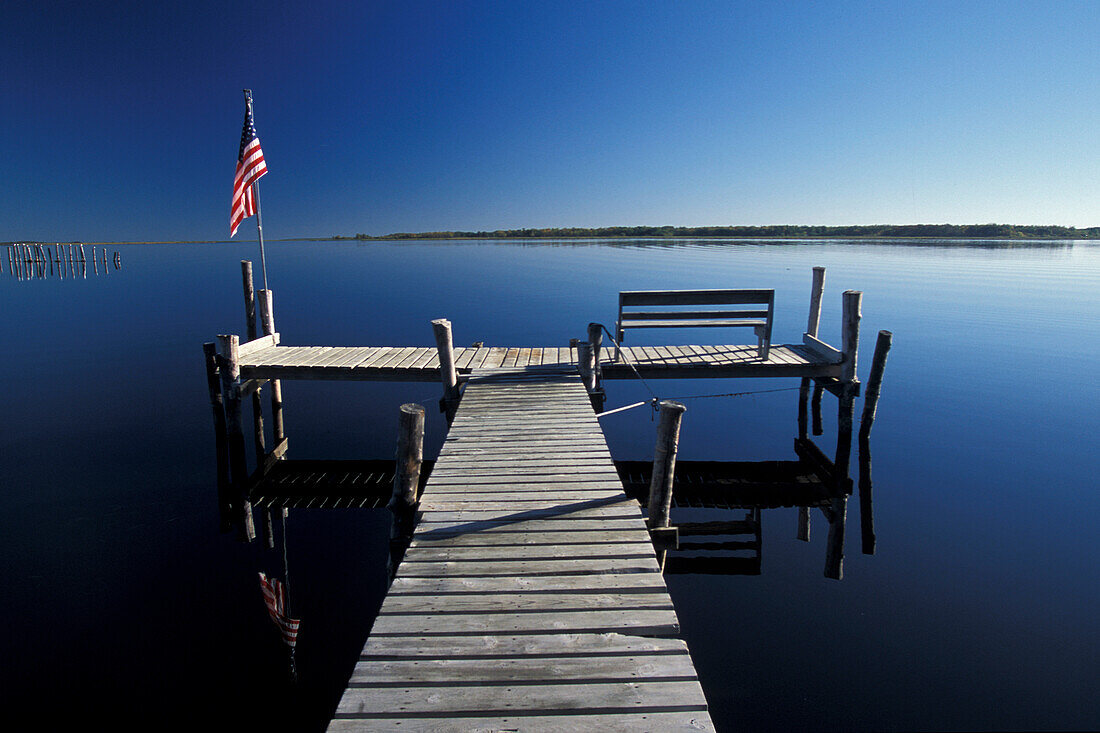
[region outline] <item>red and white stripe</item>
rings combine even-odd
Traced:
[[[251,184],[267,173],[267,169],[258,137],[253,137],[243,152],[236,168],[231,206],[231,232],[230,237],[234,236],[241,222],[246,218],[255,214],[255,208]]]

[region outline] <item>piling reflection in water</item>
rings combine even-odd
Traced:
[[[60,243],[52,244],[30,243],[13,243],[5,246],[6,257],[0,255],[0,274],[8,274],[20,281],[39,280],[51,278],[64,279],[87,279],[89,272],[93,275],[107,275],[112,270],[121,270],[121,254],[117,251],[109,254],[107,247],[90,246],[88,251],[82,243]]]

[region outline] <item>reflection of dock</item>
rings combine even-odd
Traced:
[[[607,358],[600,324],[589,324],[588,339],[566,347],[454,349],[449,321],[433,321],[436,347],[285,347],[275,329],[270,290],[253,294],[250,263],[242,263],[249,338],[227,335],[204,347],[219,449],[219,480],[224,518],[234,520],[244,539],[254,539],[253,508],[261,510],[270,547],[272,508],[309,505],[355,506],[354,492],[378,490],[352,466],[290,466],[283,420],[283,379],[441,381],[449,433],[426,483],[423,450],[424,408],[403,404],[389,508],[395,513],[391,546],[395,578],[330,727],[336,730],[397,726],[416,730],[517,729],[534,730],[711,728],[709,716],[661,574],[684,566],[688,551],[720,551],[732,556],[694,561],[695,572],[761,572],[761,511],[770,506],[800,506],[798,537],[808,539],[810,506],[820,508],[831,524],[825,575],[840,578],[855,396],[861,293],[845,292],[841,349],[816,338],[825,271],[816,268],[809,325],[801,344],[771,345],[772,291],[632,291],[648,307],[768,302],[768,309],[634,313],[640,321],[626,327],[745,326],[756,328],[759,345],[615,347],[615,358]],[[740,467],[741,481],[730,464],[693,467],[711,478],[690,487],[691,467],[675,464],[682,404],[660,402],[662,419],[650,479],[635,482],[633,496],[650,499],[646,516],[630,494],[630,467],[615,468],[596,414],[604,402],[603,379],[801,377],[798,461]],[[838,397],[838,444],[833,461],[807,438],[807,416],[811,384],[815,429],[820,422],[821,392]],[[669,523],[671,512],[693,504],[737,512],[732,520]],[[250,398],[257,469],[248,476],[243,413],[245,398]],[[260,395],[266,389],[272,396],[273,447],[268,451]],[[264,335],[255,332],[256,302]]]

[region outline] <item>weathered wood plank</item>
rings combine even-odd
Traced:
[[[599,731],[603,733],[636,733],[640,731],[682,731],[689,733],[715,730],[706,712],[643,712],[614,710],[597,713],[577,712],[566,715],[518,715],[511,712],[496,718],[468,717],[452,720],[436,717],[403,717],[400,722],[400,730],[415,733],[433,733],[506,730],[511,731],[537,731],[541,733],[574,733],[578,731]],[[383,729],[394,722],[392,718],[357,714],[353,717],[333,719],[327,730],[333,733]]]

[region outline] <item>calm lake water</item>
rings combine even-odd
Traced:
[[[821,335],[838,344],[842,290],[864,290],[861,376],[865,381],[877,330],[895,332],[873,440],[876,555],[859,553],[858,502],[852,501],[843,581],[822,577],[827,523],[816,511],[810,543],[795,540],[796,509],[765,510],[762,575],[674,575],[667,580],[713,716],[720,730],[776,730],[1093,728],[1100,727],[1097,541],[1097,409],[1100,404],[1100,247],[1083,242],[1017,245],[616,241],[571,243],[278,243],[267,246],[278,328],[287,344],[430,345],[432,317],[452,319],[456,345],[557,345],[584,334],[588,321],[614,322],[619,289],[775,287],[775,342],[798,342],[805,326],[812,265],[828,267]],[[287,545],[294,612],[302,618],[297,685],[288,681],[286,655],[262,605],[256,572],[282,570],[282,556],[218,533],[212,422],[201,355],[201,342],[243,330],[239,259],[259,259],[256,245],[120,246],[122,269],[88,279],[17,282],[4,264],[0,284],[4,507],[0,515],[1,720],[27,711],[48,722],[78,715],[119,728],[223,727],[322,730],[385,593],[389,513],[383,510],[296,510],[289,518]],[[435,406],[436,384],[283,383],[291,458],[387,458],[393,455],[398,405],[409,400]],[[747,397],[688,400],[681,441],[681,459],[744,460],[793,459],[798,392],[785,391]],[[615,458],[645,460],[652,456],[655,425],[643,409],[602,419]],[[699,381],[655,382],[663,398],[796,386],[797,381]],[[632,381],[610,381],[608,408],[646,398],[645,389]],[[744,339],[713,329],[675,336],[674,342],[718,343]],[[433,458],[444,438],[444,418],[430,409],[426,450]],[[835,443],[835,400],[826,395],[824,449]],[[631,333],[631,344],[660,343],[669,332]]]

